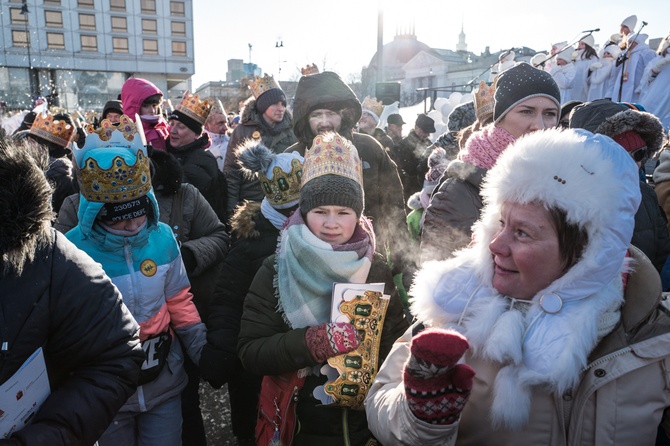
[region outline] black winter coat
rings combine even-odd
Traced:
[[[663,210],[658,203],[658,199],[654,190],[651,186],[641,181],[640,186],[642,198],[639,208],[635,215],[635,222],[634,231],[631,244],[637,247],[649,258],[659,273],[664,265],[670,251],[670,237],[668,232],[666,216]]]
[[[108,426],[119,409],[135,391],[144,354],[139,343],[137,323],[123,303],[119,292],[97,263],[77,248],[61,234],[52,229],[52,245],[38,249],[35,260],[27,264],[21,276],[11,274],[0,277],[0,319],[2,323],[2,338],[9,348],[0,355],[0,382],[4,383],[38,347],[42,346],[52,393],[38,410],[31,424],[13,435],[26,445],[93,445]]]
[[[219,277],[215,293],[209,307],[209,317],[207,321],[207,343],[203,349],[200,362],[201,376],[217,389],[226,383],[239,368],[235,365],[237,358],[237,344],[244,301],[254,277],[265,259],[275,252],[279,231],[261,214],[259,202],[245,202],[235,213],[231,220],[233,240]]]
[[[169,138],[166,142],[167,151],[175,157],[181,165],[183,170],[183,182],[189,183],[196,187],[205,198],[222,222],[226,221],[227,186],[225,179],[218,167],[216,159],[211,152],[204,150],[210,146],[209,134],[204,133],[198,139],[191,143],[178,148],[174,148],[170,145]]]

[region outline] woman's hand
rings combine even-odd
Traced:
[[[461,357],[469,347],[469,343],[464,336],[459,333],[442,329],[427,329],[413,338],[410,346],[411,356],[405,367],[403,377],[406,397],[411,411],[417,418],[432,424],[451,424],[457,421],[470,394],[475,373],[471,367],[465,364],[457,364]]]
[[[359,343],[357,330],[351,323],[345,322],[339,322],[337,323],[324,323],[320,325],[309,327],[305,334],[307,346],[312,356],[316,362],[321,363],[332,357],[347,353],[354,350],[358,347]]]

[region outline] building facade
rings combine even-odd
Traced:
[[[2,25],[0,41],[3,51],[0,55],[0,100],[5,101],[9,109],[24,109],[29,107],[33,96],[47,96],[50,104],[71,111],[101,110],[106,101],[117,98],[126,79],[133,77],[142,77],[155,83],[173,103],[178,103],[185,90],[190,89],[190,78],[194,72],[193,11],[192,0],[0,0],[0,18]]]

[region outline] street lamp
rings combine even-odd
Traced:
[[[281,48],[283,48],[283,41],[279,40],[281,41],[276,42],[276,46],[275,46],[278,50],[278,72],[277,81],[281,80],[280,79],[281,71],[281,55],[280,57]]]
[[[28,55],[28,61],[29,69],[32,69],[32,62],[30,50],[31,42],[28,25],[28,16],[29,12],[28,6],[26,2],[28,0],[24,0],[20,11],[20,15],[24,15],[25,19],[24,24],[25,24],[26,42],[27,51]]]
[[[28,69],[29,83],[30,93],[31,97],[36,95],[35,93],[37,90],[37,81],[34,75],[33,71],[31,49],[31,41],[30,34],[28,17],[29,11],[27,3],[27,0],[23,0],[22,5],[20,12],[25,18],[25,22],[26,44],[28,60]]]

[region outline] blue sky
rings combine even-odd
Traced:
[[[670,30],[670,0],[656,0],[638,2],[615,0],[603,1],[565,0],[558,2],[540,2],[530,3],[524,0],[479,0],[477,9],[465,7],[473,4],[464,0],[457,5],[450,1],[423,0],[401,1],[340,0],[325,2],[307,2],[294,0],[268,1],[194,0],[195,74],[192,79],[194,90],[207,81],[225,80],[228,59],[242,59],[249,62],[249,44],[253,45],[250,60],[280,80],[293,80],[299,78],[299,68],[311,63],[339,73],[347,81],[366,65],[376,50],[378,13],[380,4],[384,7],[384,43],[392,41],[396,28],[414,22],[416,38],[432,47],[454,50],[463,24],[468,50],[479,54],[487,45],[494,51],[519,46],[527,46],[539,51],[547,51],[553,42],[578,40],[583,30],[601,28],[600,32],[594,33],[596,43],[601,44],[613,33],[618,32],[621,21],[633,13],[638,17],[637,31],[644,20],[649,23],[643,31],[653,38],[666,36]],[[279,41],[284,45],[277,49]]]

